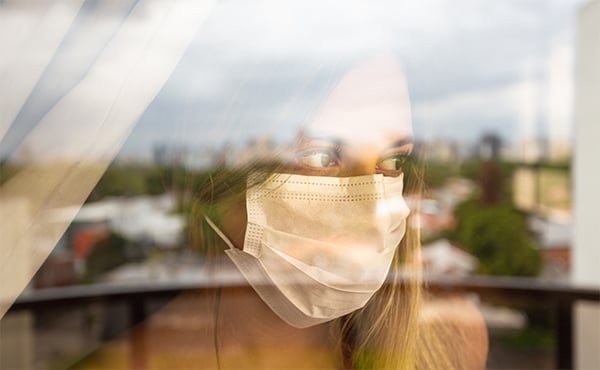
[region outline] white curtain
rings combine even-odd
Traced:
[[[214,4],[209,0],[170,0],[106,1],[94,2],[93,9],[85,9],[87,4],[83,0],[41,1],[8,0],[0,5],[0,140],[5,135],[46,73],[57,72],[46,81],[60,81],[69,68],[78,69],[78,63],[89,61],[81,78],[64,92],[42,117],[32,125],[18,147],[11,151],[9,159],[19,161],[19,171],[0,187],[0,319],[23,290],[58,241],[142,114],[166,82]],[[94,20],[82,31],[72,34],[74,25],[84,10],[95,14]],[[62,68],[49,69],[49,64],[56,61],[58,49],[61,53]],[[59,208],[70,210],[58,219],[52,211]],[[121,19],[102,16],[116,13],[123,14]],[[94,37],[103,34],[109,38]]]

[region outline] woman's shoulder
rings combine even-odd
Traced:
[[[421,311],[420,320],[421,325],[424,330],[421,346],[428,347],[427,352],[432,356],[445,358],[446,362],[452,363],[458,369],[485,369],[488,351],[488,334],[485,322],[481,313],[474,301],[465,295],[444,295],[426,298]]]

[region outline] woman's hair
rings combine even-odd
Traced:
[[[363,308],[352,313],[340,320],[341,340],[342,352],[345,357],[345,367],[360,369],[416,369],[416,359],[419,315],[422,297],[419,258],[420,249],[419,230],[408,226],[406,233],[395,253],[394,260],[386,282],[376,293]],[[422,191],[422,174],[415,162],[411,160],[411,166],[405,174],[406,188],[405,192],[417,197]]]

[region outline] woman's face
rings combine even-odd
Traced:
[[[294,172],[308,175],[345,177],[379,173],[388,176],[400,176],[403,165],[413,148],[410,103],[403,72],[399,65],[390,59],[378,59],[369,63],[361,65],[349,72],[334,89],[315,118],[299,137],[294,147],[295,166]]]
[[[402,174],[404,162],[413,149],[410,104],[403,72],[399,65],[390,59],[378,59],[369,63],[361,65],[349,72],[332,91],[317,115],[298,138],[293,147],[293,163],[287,164],[282,172],[314,176],[348,177],[373,174],[381,174],[395,177]],[[236,247],[243,245],[247,219],[245,203],[241,199],[239,205],[226,212],[223,219],[228,220],[225,226],[227,232],[232,238]]]

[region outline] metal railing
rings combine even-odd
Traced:
[[[556,356],[555,361],[556,367],[560,369],[573,369],[573,318],[574,303],[581,301],[600,302],[600,286],[584,286],[531,279],[500,277],[488,277],[474,276],[462,278],[445,277],[429,277],[424,280],[432,291],[455,292],[468,292],[478,294],[482,301],[517,308],[541,307],[553,311],[557,320],[555,328],[556,344],[555,352]],[[211,278],[204,281],[197,281],[137,284],[133,285],[97,284],[43,289],[22,294],[11,307],[9,312],[27,310],[36,313],[51,307],[80,306],[96,303],[107,304],[121,303],[125,304],[129,313],[129,327],[141,322],[149,315],[148,302],[169,299],[187,291],[196,291],[200,289],[252,289],[243,280],[228,280],[224,283]],[[130,363],[132,368],[144,368],[146,364],[144,349],[143,338],[132,336],[130,340]]]

